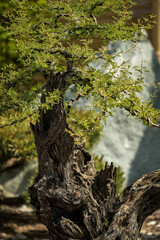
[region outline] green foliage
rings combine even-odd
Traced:
[[[116,194],[119,195],[121,193],[125,186],[124,185],[125,179],[123,169],[121,167],[117,167],[117,171],[116,182]]]
[[[121,40],[130,40],[137,41],[140,28],[151,28],[152,18],[143,20],[139,20],[137,24],[134,23],[130,26],[126,25],[126,21],[130,20],[132,15],[130,9],[133,3],[131,0],[99,0],[75,1],[71,0],[63,1],[42,1],[32,2],[25,0],[12,0],[13,11],[5,14],[10,23],[6,25],[3,29],[16,46],[18,56],[19,68],[14,65],[9,65],[2,69],[0,87],[0,98],[1,102],[0,107],[2,117],[6,116],[6,123],[0,122],[0,127],[12,124],[16,122],[20,122],[27,118],[36,121],[38,114],[37,108],[41,107],[45,110],[49,109],[54,102],[58,100],[61,94],[56,91],[52,93],[52,97],[47,94],[48,102],[42,105],[39,99],[43,91],[42,86],[45,80],[43,76],[47,76],[51,72],[57,72],[66,73],[66,89],[73,85],[76,87],[76,93],[82,97],[91,97],[92,104],[88,111],[94,116],[86,121],[84,119],[80,122],[75,113],[71,110],[68,115],[68,119],[82,127],[81,136],[82,138],[94,128],[100,125],[100,120],[105,118],[108,114],[112,115],[112,109],[116,107],[124,108],[137,117],[144,120],[144,123],[152,123],[156,124],[159,118],[151,104],[147,105],[138,98],[136,93],[142,91],[143,87],[142,69],[140,69],[140,77],[134,80],[130,74],[130,67],[126,66],[125,62],[118,64],[115,60],[115,56],[110,56],[107,47],[107,42]],[[113,14],[113,21],[110,23],[104,23],[99,20],[99,16],[109,11]],[[103,68],[109,70],[104,71],[93,68],[91,62],[97,62],[99,58],[104,59],[104,64]],[[96,49],[91,48],[95,38],[99,38],[100,46]],[[36,81],[35,76],[37,73],[44,81]]]
[[[109,222],[107,218],[106,217],[105,220],[104,224],[107,228],[109,224]]]
[[[152,102],[146,103],[136,95],[143,90],[143,67],[139,68],[135,67],[140,76],[134,79],[131,74],[131,67],[126,65],[126,62],[118,63],[115,61],[116,56],[111,56],[106,46],[111,41],[125,41],[130,40],[135,43],[138,39],[143,37],[138,34],[142,28],[149,29],[153,21],[152,15],[149,19],[139,19],[137,23],[132,23],[130,26],[125,23],[132,18],[131,6],[135,3],[130,0],[82,0],[78,1],[68,0],[63,1],[55,0],[39,0],[34,2],[27,0],[13,0],[9,2],[13,7],[11,12],[4,11],[4,16],[8,22],[3,21],[1,28],[6,34],[7,38],[11,40],[16,47],[16,53],[18,57],[18,65],[11,64],[1,69],[0,88],[0,128],[20,122],[28,118],[31,121],[35,121],[39,118],[38,109],[41,108],[46,111],[52,107],[56,101],[59,101],[63,96],[65,91],[73,86],[75,87],[75,101],[80,98],[90,98],[90,105],[86,107],[87,114],[80,118],[78,113],[71,107],[67,106],[70,102],[66,101],[65,106],[69,123],[80,137],[84,141],[87,135],[91,135],[93,131],[99,132],[102,127],[102,120],[105,120],[108,115],[112,115],[112,109],[117,107],[126,109],[130,114],[135,116],[139,119],[143,120],[144,124],[159,126],[159,119],[160,111],[153,108]],[[66,81],[66,85],[62,92],[55,89],[52,93],[44,92],[43,86],[47,77],[51,72],[64,74]],[[112,13],[113,21],[106,23],[102,22],[99,16],[108,12]],[[92,65],[100,59],[103,60],[103,70],[96,69]],[[95,39],[99,39],[100,45],[95,48],[92,47]],[[46,94],[46,102],[41,103],[40,98],[41,94]]]
[[[99,171],[104,168],[105,164],[103,160],[103,154],[100,158],[98,155],[93,154],[92,156],[94,161],[94,165],[97,171]]]
[[[36,150],[32,133],[31,132],[28,121],[24,121],[23,123],[20,123],[14,126],[12,126],[2,129],[0,129],[0,151],[1,167],[2,169],[4,162],[13,157],[20,161],[23,161],[24,163],[28,161],[34,161],[36,158]]]
[[[69,125],[72,130],[70,133],[74,137],[76,142],[79,143],[84,140],[86,144],[85,145],[86,149],[91,149],[94,143],[95,143],[98,141],[101,134],[102,123],[98,117],[97,113],[94,112],[96,111],[91,111],[90,109],[86,110],[74,108],[72,108],[69,116],[68,121]],[[78,119],[78,121],[75,120]],[[84,133],[88,132],[87,133],[87,134]],[[96,122],[96,126],[95,124]],[[76,136],[75,134],[76,132]]]

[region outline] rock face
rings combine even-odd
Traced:
[[[125,173],[126,179],[126,184],[128,185],[132,183],[144,174],[154,170],[160,168],[160,130],[153,128],[145,126],[143,124],[132,117],[127,117],[127,112],[116,108],[114,117],[109,117],[107,122],[104,127],[102,136],[100,142],[94,147],[93,152],[99,155],[104,155],[104,161],[113,162],[117,165],[121,166]],[[140,66],[143,60],[143,64],[149,72],[145,72],[143,73],[145,85],[147,85],[144,90],[143,94],[143,98],[149,99],[149,94],[155,91],[152,84],[160,81],[160,67],[157,60],[154,50],[151,44],[147,38],[137,44],[137,48],[127,53],[124,53],[121,57],[117,57],[117,61],[129,60],[127,64],[133,66]],[[131,43],[125,42],[120,42],[116,43],[113,43],[109,46],[111,54],[115,53],[122,50],[124,51],[131,47]],[[158,102],[158,95],[154,103],[156,107],[160,106],[160,102]],[[101,68],[101,61],[94,67]],[[133,71],[133,76],[136,77],[137,73]]]

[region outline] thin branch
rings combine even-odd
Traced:
[[[53,55],[58,53],[64,56],[67,62],[67,70],[68,72],[72,70],[73,66],[73,56],[66,51],[64,50],[56,50],[56,51],[40,48],[33,48],[32,51],[44,52],[46,53],[53,54]]]
[[[79,100],[79,99],[83,96],[79,93],[76,98],[72,99],[74,98],[70,99],[69,103],[67,107],[67,114],[69,114],[71,108],[74,102]]]
[[[59,50],[55,51],[55,53],[59,53],[63,55],[64,55],[65,58],[67,62],[67,72],[70,72],[73,68],[73,56],[70,54],[65,50]]]
[[[130,112],[134,117],[135,115],[138,119],[143,120],[144,120],[150,125],[148,126],[152,126],[155,127],[160,128],[160,124],[157,124],[153,122],[152,121],[149,117],[140,116],[139,118],[138,113],[140,113],[140,111],[136,110],[131,111],[133,112],[129,111],[126,107],[125,109]]]
[[[91,6],[90,13],[92,13],[92,11],[98,7],[103,5],[104,3],[104,1],[103,1],[99,3],[95,3],[95,4]]]
[[[132,116],[136,116],[137,119],[144,120],[148,123],[149,126],[151,126],[155,127],[160,128],[160,124],[157,124],[153,122],[152,121],[147,115],[147,117],[143,116],[139,116],[137,115],[141,113],[140,112],[139,110],[132,110],[128,107],[129,108],[125,107],[124,109],[130,113],[131,113]],[[132,100],[128,100],[132,103],[132,106],[134,106],[134,104]]]
[[[90,17],[94,20],[95,24],[98,24],[97,20],[93,13],[92,14],[91,12]]]
[[[32,116],[33,116],[33,114],[29,114],[31,115],[21,118],[23,119],[13,121],[13,122],[2,125],[0,125],[0,129],[4,128],[5,127],[14,125],[14,124],[22,122],[28,118]]]

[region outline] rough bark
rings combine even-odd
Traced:
[[[68,126],[66,120],[66,116],[62,98],[52,109],[44,113],[43,109],[40,110],[40,121],[33,125],[31,125],[34,136],[37,149],[39,165],[38,174],[32,186],[29,190],[31,197],[31,202],[36,208],[39,219],[49,230],[51,240],[74,240],[78,239],[89,240],[93,239],[100,240],[133,240],[137,239],[141,227],[146,217],[160,207],[160,171],[156,171],[152,173],[145,175],[130,187],[124,190],[120,196],[116,198],[116,168],[111,165],[106,164],[104,170],[96,172],[93,161],[90,154],[82,147],[75,144],[73,139],[67,130]],[[52,91],[57,88],[63,92],[66,82],[65,74],[55,74],[51,73],[46,83],[45,87],[47,91]],[[43,94],[42,103],[46,100]]]

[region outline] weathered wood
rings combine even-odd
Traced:
[[[146,174],[132,185],[124,190],[118,199],[115,208],[115,212],[111,222],[110,221],[109,227],[106,233],[96,239],[97,240],[113,240],[117,239],[126,240],[133,240],[137,239],[140,230],[145,219],[155,211],[160,208],[160,170],[158,170],[147,174]]]
[[[98,172],[95,171],[94,164],[90,154],[82,147],[76,145],[73,139],[67,131],[68,127],[62,98],[53,108],[45,113],[42,108],[40,111],[40,121],[31,126],[34,134],[38,155],[39,166],[38,173],[33,185],[29,190],[31,197],[31,202],[37,209],[37,215],[42,223],[47,226],[52,240],[74,240],[78,239],[89,240],[93,239],[100,240],[133,240],[137,239],[141,227],[145,218],[160,207],[160,170],[151,173],[144,176],[130,187],[124,190],[120,197],[116,197],[116,168],[112,165],[106,164],[105,169]],[[48,92],[58,88],[63,92],[66,81],[65,75],[61,74],[55,74],[51,73],[45,86]],[[43,94],[42,101],[45,102],[45,97]]]

